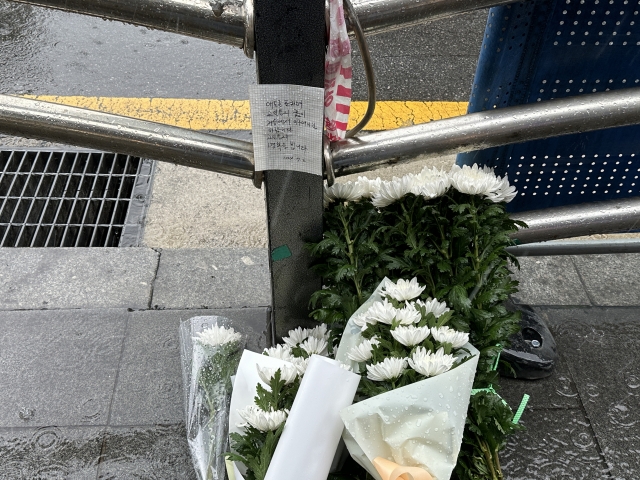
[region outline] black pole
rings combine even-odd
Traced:
[[[310,258],[304,248],[305,243],[320,241],[322,234],[322,209],[323,182],[322,177],[301,172],[272,170],[264,172],[265,195],[268,220],[273,312],[277,337],[285,335],[288,330],[308,321],[308,303],[312,293],[321,287],[321,279],[309,270]],[[325,28],[325,0],[255,0],[255,49],[257,65],[258,84],[291,84],[324,88]],[[317,151],[318,162],[322,163],[322,151]]]

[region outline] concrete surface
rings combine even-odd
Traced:
[[[26,248],[13,249],[4,248],[0,250],[0,310],[76,308],[147,308],[151,298],[152,284],[155,277],[159,256],[157,252],[151,249],[135,249],[57,248],[53,249],[37,248],[32,249]]]
[[[259,351],[265,347],[267,308],[245,308],[214,310],[176,310],[132,312],[120,309],[85,309],[0,312],[0,377],[4,380],[0,393],[0,478],[13,480],[42,478],[107,479],[149,478],[170,480],[195,478],[187,446],[184,425],[178,330],[179,322],[198,315],[222,315],[232,319],[236,328],[246,335],[248,348]]]
[[[153,300],[140,311],[125,308],[75,308],[77,298],[70,298],[60,289],[49,289],[50,275],[33,276],[32,291],[47,290],[56,293],[49,305],[25,310],[0,310],[0,377],[4,388],[0,390],[0,478],[153,478],[167,480],[195,478],[186,445],[183,421],[181,381],[177,328],[180,321],[197,315],[221,314],[235,320],[235,326],[248,336],[248,347],[258,351],[266,345],[267,307],[256,308],[254,298],[244,293],[261,291],[260,276],[266,274],[265,249],[158,250]],[[506,400],[515,409],[524,393],[533,396],[521,423],[528,429],[512,437],[502,456],[505,479],[572,478],[632,478],[640,470],[640,436],[636,433],[640,416],[640,318],[636,307],[576,305],[570,290],[587,291],[583,274],[594,267],[607,279],[606,291],[599,293],[592,289],[595,300],[608,292],[626,289],[638,277],[639,255],[531,259],[523,263],[521,277],[530,279],[524,283],[521,298],[529,302],[550,326],[562,357],[552,377],[534,382],[501,379],[501,392]],[[209,273],[220,272],[243,300],[242,308],[196,309],[198,301],[179,301],[188,289],[203,292],[213,287]],[[84,262],[85,278],[98,278],[105,272],[100,262]],[[156,310],[157,298],[174,298],[174,309]],[[125,249],[91,249],[98,260],[106,253]],[[70,254],[85,255],[81,248],[66,254],[70,264],[78,263]],[[57,249],[41,249],[45,257],[58,255]],[[126,250],[145,255],[148,250],[139,248]],[[148,270],[145,262],[137,265],[143,271]],[[175,307],[192,302],[188,309]],[[92,297],[89,294],[81,301],[88,303]],[[627,270],[616,276],[623,264]],[[232,293],[223,289],[222,298]]]
[[[249,305],[265,307],[271,305],[271,292],[267,249],[223,248],[221,249],[185,249],[163,250],[160,264],[156,278],[152,303],[153,308],[165,309],[186,308],[219,308],[240,307]]]

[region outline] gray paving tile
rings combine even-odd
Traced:
[[[527,429],[512,436],[501,454],[501,463],[506,480],[555,479],[569,479],[576,480],[583,479],[608,478],[607,469],[587,420],[580,409],[569,409],[555,410],[536,410],[525,412],[522,423]]]
[[[151,288],[157,267],[159,254],[153,250],[145,248],[8,248],[0,250],[0,310],[94,308],[148,308],[151,295]]]
[[[123,480],[142,479],[165,480],[191,480],[196,478],[186,439],[186,432],[183,424],[175,425],[148,427],[132,427],[110,428],[105,435],[105,444],[99,469],[98,478],[102,480]]]
[[[25,427],[55,425],[61,426],[78,425],[106,425],[125,333],[125,329],[128,313],[124,310],[109,310],[65,310],[0,312],[0,377],[2,384],[0,391],[0,427]]]
[[[267,320],[267,308],[248,309],[197,310],[171,310],[136,312],[131,314],[128,332],[112,409],[110,425],[146,425],[176,423],[184,421],[183,388],[180,360],[178,327],[180,322],[189,318],[200,315],[220,315],[231,319],[236,330],[244,334],[247,341],[247,347],[257,351],[262,350],[266,345],[265,329]]]
[[[572,257],[578,270],[595,305],[606,306],[640,306],[640,254],[610,254],[608,255],[585,255]]]
[[[595,308],[591,309],[564,310],[557,312],[551,323],[560,353],[567,361],[586,411],[612,473],[617,478],[633,478],[640,469],[640,350],[640,313],[637,309],[621,308]]]
[[[551,376],[545,379],[533,380],[523,380],[506,377],[500,378],[500,386],[499,393],[514,410],[519,406],[524,394],[528,394],[530,398],[527,408],[535,410],[539,409],[568,408],[581,408],[577,390],[566,362],[560,360]]]
[[[56,479],[61,478],[82,480],[95,479],[97,475],[97,468],[104,436],[104,429],[95,427],[44,427],[34,428],[0,429],[0,478],[10,480],[35,479]]]
[[[217,249],[163,249],[153,294],[152,305],[156,308],[215,308],[268,306],[271,302],[270,283],[267,253],[266,249],[234,248],[221,248]]]
[[[519,291],[513,298],[516,303],[535,305],[591,305],[590,301],[570,258],[562,256],[551,256],[547,257],[522,257],[518,259],[521,266],[520,272],[515,268],[514,277],[520,282]]]

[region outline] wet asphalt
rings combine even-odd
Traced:
[[[0,0],[0,93],[13,94],[188,98],[247,99],[247,87],[256,82],[255,62],[245,57],[241,49],[183,36],[115,22]],[[467,101],[474,73],[486,20],[486,11],[480,11],[450,19],[370,37],[370,47],[376,72],[379,100],[430,100]],[[364,76],[358,52],[354,58],[354,99],[365,99]]]

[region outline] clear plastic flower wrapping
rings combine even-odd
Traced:
[[[223,454],[229,450],[228,441],[228,426],[229,408],[232,389],[231,375],[235,375],[244,347],[244,340],[231,329],[232,320],[219,316],[197,316],[180,323],[180,346],[182,370],[184,386],[184,405],[188,444],[197,476],[201,480],[224,480],[226,476],[225,458]]]

